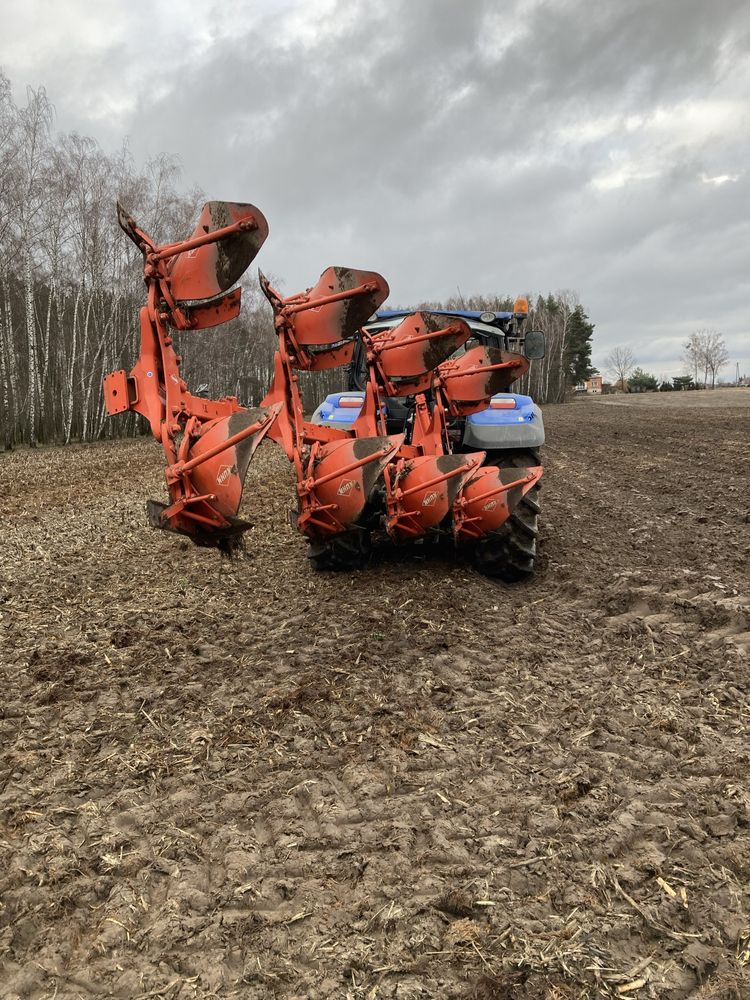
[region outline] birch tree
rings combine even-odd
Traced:
[[[47,205],[48,193],[45,183],[45,169],[53,112],[43,87],[35,91],[28,87],[26,108],[22,109],[19,118],[19,146],[16,157],[15,186],[12,201],[17,220],[17,243],[21,258],[27,358],[27,398],[28,442],[33,448],[37,443],[37,407],[40,397],[34,278],[35,263],[34,259],[45,225],[44,211]]]

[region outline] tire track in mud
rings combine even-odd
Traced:
[[[639,586],[629,591],[626,599],[633,604],[630,610],[607,619],[607,624],[641,623],[650,630],[663,629],[677,635],[715,645],[734,645],[746,654],[750,653],[750,594],[727,594],[724,586],[715,580],[716,590],[703,590],[707,582],[704,578],[698,587],[663,592],[654,586]]]

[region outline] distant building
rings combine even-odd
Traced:
[[[603,390],[603,377],[598,374],[594,374],[584,382],[584,389],[587,394],[601,394]]]

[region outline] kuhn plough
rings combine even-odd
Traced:
[[[396,543],[436,535],[451,535],[456,543],[475,545],[497,535],[521,499],[539,482],[543,468],[487,465],[485,452],[454,453],[450,421],[479,411],[529,368],[522,354],[484,346],[464,348],[472,333],[464,320],[417,311],[394,328],[371,335],[364,327],[388,295],[387,282],[375,272],[330,266],[307,292],[283,298],[261,274],[261,287],[272,305],[278,342],[272,384],[260,408],[246,409],[233,396],[212,401],[191,394],[182,378],[172,332],[203,330],[238,316],[241,289],[232,288],[258,252],[269,231],[261,211],[248,204],[208,202],[191,238],[159,247],[118,204],[119,225],[143,252],[147,302],[140,312],[141,351],[132,371],[117,371],[104,378],[105,399],[109,415],[133,410],[145,416],[166,457],[170,504],[148,502],[151,525],[188,535],[198,544],[230,550],[250,524],[238,518],[245,476],[253,453],[265,435],[279,444],[295,467],[297,483],[296,527],[309,538],[316,566],[354,566],[366,555],[372,530],[383,530]],[[367,381],[361,411],[349,430],[317,425],[305,420],[298,373],[350,364],[358,339],[366,351]],[[411,416],[400,434],[387,433],[385,413],[390,397],[409,398]]]

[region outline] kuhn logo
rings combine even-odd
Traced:
[[[216,478],[217,484],[222,485],[225,483],[236,470],[235,466],[222,465],[220,468]]]
[[[485,511],[490,511],[495,509],[497,505],[498,501],[495,499],[491,499],[481,508]]]
[[[354,480],[347,480],[342,483],[337,491],[338,495],[346,496],[350,492],[355,488],[356,484]]]
[[[432,491],[425,496],[422,502],[422,506],[431,506],[435,503],[439,496],[439,493],[436,491]]]

